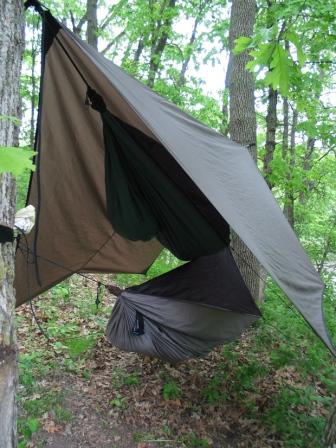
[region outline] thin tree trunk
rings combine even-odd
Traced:
[[[276,143],[277,116],[277,108],[278,92],[271,87],[269,87],[268,102],[268,106],[266,118],[266,134],[265,155],[263,161],[263,172],[267,183],[270,189],[272,189],[273,185],[270,179],[270,175],[272,174],[272,169],[271,164],[273,160]]]
[[[35,133],[35,120],[36,98],[36,77],[35,73],[36,61],[36,49],[33,44],[32,55],[31,80],[32,84],[31,103],[31,107],[30,128],[30,147],[32,148],[34,147]]]
[[[138,45],[136,50],[134,56],[133,62],[137,64],[139,62],[140,58],[141,55],[144,48],[144,40],[142,36],[141,36],[138,42]]]
[[[13,287],[14,273],[14,264],[15,248],[13,243],[0,244],[0,448],[14,448],[17,444],[16,415],[16,406],[15,395],[17,380],[17,352],[14,322],[15,298],[15,292]],[[20,105],[19,88],[23,42],[23,19],[22,2],[18,0],[0,0],[0,116],[11,116],[20,117]],[[1,174],[0,179],[0,222],[13,228],[15,209],[15,180],[10,174]],[[13,121],[0,118],[0,146],[13,146],[18,144],[18,127]]]
[[[82,28],[85,23],[86,21],[87,23],[87,11],[84,15],[79,21],[77,25],[76,25],[74,16],[72,11],[70,11],[70,17],[72,25],[73,32],[80,37],[81,37]],[[66,25],[67,18],[64,18],[64,24]]]
[[[295,109],[293,112],[291,131],[290,152],[288,183],[287,191],[285,195],[284,213],[290,225],[294,229],[295,220],[294,211],[294,202],[295,200],[293,186],[292,184],[293,172],[295,168],[296,148],[295,142],[298,117],[298,113]]]
[[[272,169],[271,165],[273,160],[276,143],[277,115],[277,111],[278,93],[271,85],[268,90],[268,103],[266,119],[266,132],[265,153],[263,161],[263,172],[267,183],[270,189],[272,189],[273,185],[270,179],[272,173]],[[271,28],[275,24],[275,19],[273,10],[274,0],[267,0],[267,6],[268,6],[266,14],[267,28]],[[268,68],[271,73],[272,69],[270,66]]]
[[[158,22],[154,35],[159,36],[157,39],[153,39],[150,58],[149,67],[149,73],[147,83],[148,86],[152,88],[154,85],[155,78],[159,68],[163,52],[167,42],[172,25],[172,17],[169,17],[162,22]],[[176,0],[169,0],[168,4],[165,8],[174,8],[175,6]]]
[[[283,99],[283,131],[282,152],[282,158],[285,162],[287,157],[288,152],[288,148],[289,144],[288,145],[289,137],[289,109],[288,100],[285,96]]]
[[[313,137],[308,137],[303,163],[303,170],[308,173],[310,170],[312,166],[312,157],[314,152],[316,139]],[[306,189],[305,191],[301,191],[300,194],[300,202],[301,204],[305,204],[307,196],[307,192],[311,191],[313,189],[314,185],[314,181],[306,179],[305,177],[304,182]]]
[[[232,4],[229,37],[229,44],[231,52],[232,63],[229,83],[230,93],[230,109],[229,132],[231,139],[247,147],[256,162],[256,117],[254,99],[254,78],[252,74],[246,70],[246,65],[249,60],[249,56],[247,51],[235,56],[232,52],[235,39],[241,36],[252,36],[256,12],[256,4],[255,0],[233,0]],[[259,299],[260,295],[259,284],[260,266],[258,262],[251,252],[247,247],[233,231],[232,234],[232,242],[233,254],[246,284],[255,300]]]
[[[99,52],[104,55],[105,55],[111,48],[116,46],[117,45],[119,40],[126,34],[125,30],[123,30],[112,40],[108,43],[104,49]],[[114,48],[114,52],[115,54],[115,50]]]
[[[189,41],[187,54],[182,64],[178,82],[177,83],[177,87],[181,87],[185,84],[186,80],[185,76],[192,54],[192,48],[194,44],[196,37],[197,29],[201,19],[203,8],[203,1],[201,0],[199,6],[199,10],[197,15],[195,19],[191,35]]]
[[[98,22],[97,18],[98,0],[87,0],[87,11],[86,15],[87,21],[87,29],[86,36],[87,42],[95,48],[97,49],[98,45]]]

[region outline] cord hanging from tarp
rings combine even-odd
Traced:
[[[95,301],[97,310],[101,302],[102,287],[104,286],[99,280],[97,284],[96,300]]]

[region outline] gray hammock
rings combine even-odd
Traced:
[[[119,295],[107,327],[107,337],[110,342],[123,350],[160,358],[172,363],[176,363],[192,357],[204,356],[214,347],[237,338],[241,335],[242,331],[258,319],[260,312],[256,306],[237,268],[229,248],[225,248],[217,254],[201,257],[176,269],[138,286],[128,288]]]

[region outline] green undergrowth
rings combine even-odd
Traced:
[[[248,334],[248,345],[247,350],[237,342],[226,345],[222,351],[222,360],[205,388],[201,392],[203,399],[212,405],[236,402],[245,418],[250,419],[262,420],[266,428],[277,436],[285,447],[322,447],[325,423],[329,408],[336,390],[335,362],[329,352],[298,313],[290,305],[272,282],[266,290],[266,301],[260,306],[263,316]],[[326,288],[325,301],[325,313],[331,337],[335,343],[336,336],[335,313],[335,300],[330,286]]]
[[[20,384],[18,396],[18,404],[20,409],[18,422],[19,444],[19,448],[24,448],[29,446],[34,433],[43,428],[43,424],[56,425],[71,421],[73,417],[70,411],[66,408],[65,403],[66,397],[63,391],[56,387],[53,390],[45,386],[45,379],[59,369],[57,362],[47,349],[42,350],[31,350],[30,352],[20,354],[19,363],[19,378]]]
[[[142,283],[167,272],[178,267],[184,263],[176,258],[172,253],[165,249],[164,249],[159,256],[152,265],[151,265],[146,274],[117,274],[115,277],[116,281],[119,286],[124,288],[127,287]]]
[[[62,391],[57,389],[57,374],[72,374],[80,376],[84,380],[90,380],[91,373],[85,364],[91,355],[97,339],[104,334],[107,317],[111,311],[111,306],[103,302],[97,309],[95,302],[96,295],[95,286],[88,281],[85,286],[82,279],[73,277],[52,289],[37,301],[32,303],[39,322],[40,329],[32,319],[29,308],[19,312],[17,316],[17,326],[19,330],[19,342],[23,324],[25,329],[24,334],[24,342],[19,355],[19,377],[20,385],[18,397],[20,416],[18,423],[19,439],[19,447],[23,448],[29,445],[35,433],[43,428],[43,422],[50,420],[55,425],[68,422],[73,418],[66,405],[66,397]],[[52,385],[46,384],[46,378]]]
[[[258,422],[274,438],[281,441],[284,447],[318,448],[323,446],[323,432],[332,397],[335,392],[335,363],[328,351],[303,319],[277,289],[271,281],[267,286],[265,302],[260,305],[263,317],[256,322],[243,339],[223,346],[219,359],[208,378],[202,378],[202,385],[195,395],[195,400],[191,405],[206,415],[207,410],[219,407],[234,406],[241,419]],[[38,431],[43,427],[47,415],[58,425],[77,417],[71,415],[66,406],[66,395],[55,387],[57,379],[53,382],[54,388],[50,388],[50,379],[62,372],[81,377],[83,381],[90,381],[93,372],[88,361],[92,358],[97,339],[103,335],[113,305],[106,295],[97,309],[95,304],[96,292],[95,286],[82,279],[74,277],[54,288],[35,304],[36,312],[43,330],[50,339],[49,344],[33,323],[28,310],[18,315],[18,328],[24,325],[24,334],[18,334],[24,340],[19,359],[20,377],[19,403],[21,416],[19,422],[20,448],[25,447]],[[116,366],[111,371],[111,386],[114,391],[110,404],[111,409],[127,410],[133,391],[146,385],[146,378],[140,370],[130,372]],[[162,389],[158,398],[168,405],[172,402],[184,402],[188,384],[181,382],[179,378],[171,378],[163,372],[156,372],[162,380]],[[134,439],[141,442],[172,439],[184,447],[205,447],[209,445],[206,437],[191,434],[187,437],[176,434],[172,435],[167,427],[158,440],[157,434],[135,435]],[[325,292],[325,314],[331,337],[336,340],[335,299],[334,288],[329,280]],[[178,263],[163,256],[152,266],[147,278],[170,269]],[[143,281],[146,277],[117,275],[118,285],[124,286]],[[156,446],[164,446],[164,442],[158,442]],[[49,385],[44,381],[49,378]]]

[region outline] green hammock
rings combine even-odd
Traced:
[[[103,122],[105,147],[105,173],[108,216],[116,232],[125,238],[134,241],[140,240],[147,241],[155,237],[177,257],[183,260],[191,260],[203,255],[215,253],[227,245],[227,240],[220,237],[193,204],[177,187],[173,182],[146,153],[146,142],[139,133],[131,135],[113,115],[106,111],[101,114]]]

